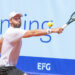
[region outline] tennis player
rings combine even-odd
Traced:
[[[0,62],[0,75],[27,75],[27,74],[23,72],[16,68],[16,66],[19,55],[22,43],[22,38],[27,38],[35,36],[40,36],[53,33],[58,33],[58,34],[62,33],[63,29],[64,30],[62,27],[58,28],[47,29],[43,29],[29,30],[24,30],[20,28],[21,26],[21,20],[22,14],[21,14],[17,12],[11,12],[10,15],[9,21],[11,25],[10,26],[3,36],[0,40],[0,51],[1,55]]]

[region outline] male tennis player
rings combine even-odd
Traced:
[[[53,33],[58,33],[58,34],[62,33],[63,29],[64,30],[61,26],[60,28],[46,29],[41,30],[43,29],[31,30],[26,30],[28,31],[21,29],[20,30],[21,24],[21,20],[22,14],[21,14],[17,12],[12,12],[10,15],[9,21],[11,25],[8,29],[3,36],[0,41],[0,50],[1,54],[0,63],[0,75],[26,75],[28,74],[24,73],[16,68],[16,66],[19,55],[22,43],[22,38],[26,38],[34,36],[40,36]]]

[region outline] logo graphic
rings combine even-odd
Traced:
[[[33,27],[31,27],[35,24],[36,29],[39,29],[40,27],[40,23],[39,25],[40,22],[39,21],[34,19],[35,20],[29,20],[28,23],[30,24],[27,24],[27,20],[23,20],[24,25],[23,26],[24,30],[28,29],[27,28],[27,26],[30,31]],[[10,24],[8,19],[1,19],[0,22],[0,35],[2,35],[4,30],[3,27],[7,26],[8,29],[10,25]],[[40,40],[42,43],[47,43],[51,42],[51,35],[44,35],[44,37],[41,37]],[[45,27],[49,21],[43,21],[41,24],[41,29],[45,29]],[[25,13],[23,17],[27,17],[27,13],[26,15]],[[45,40],[43,39],[46,38]],[[50,28],[49,26],[48,28]]]

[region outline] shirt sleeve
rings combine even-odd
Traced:
[[[17,29],[16,32],[17,32],[17,36],[20,38],[22,38],[27,31],[22,29]]]
[[[10,31],[8,30],[3,36],[3,38],[10,42],[12,42],[16,41],[21,40],[24,35],[27,31],[19,28],[17,28],[15,29]]]

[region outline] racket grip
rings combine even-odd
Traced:
[[[65,28],[69,25],[65,24],[61,27],[64,28]]]

